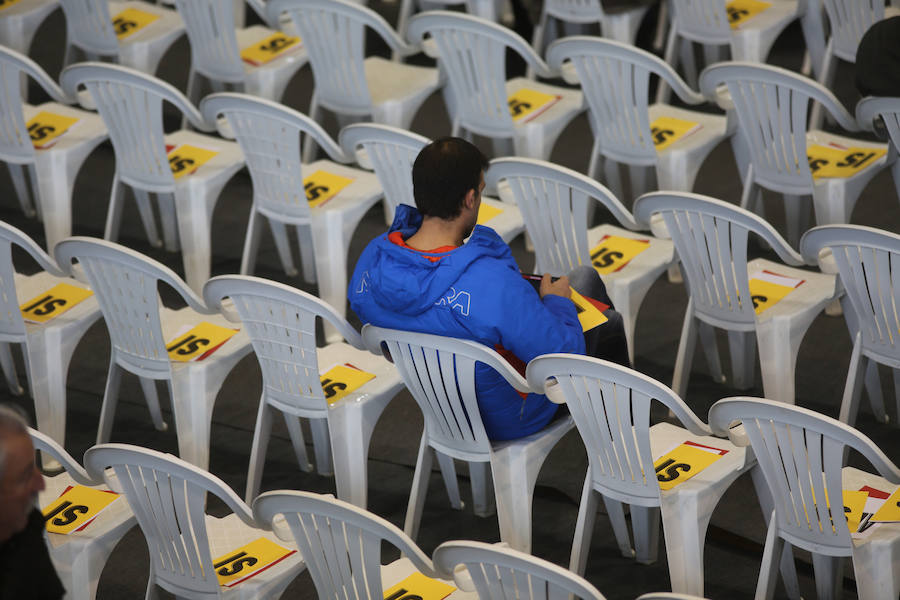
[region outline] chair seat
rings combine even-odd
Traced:
[[[757,316],[757,323],[762,324],[771,320],[791,320],[803,314],[807,314],[811,311],[818,313],[835,295],[836,276],[786,266],[781,263],[774,262],[763,259],[756,259],[748,262],[748,273],[749,279],[764,270],[788,277],[803,279],[806,281],[781,300]]]
[[[381,566],[381,571],[382,589],[386,591],[409,576],[418,572],[412,562],[407,558],[403,557],[388,564]],[[475,592],[466,592],[457,588],[444,598],[448,600],[460,600],[477,599],[479,595]],[[448,585],[455,586],[455,582],[451,580],[437,579]]]
[[[390,394],[390,398],[404,386],[394,365],[382,357],[355,348],[349,344],[340,341],[317,349],[317,357],[320,368],[320,374],[325,374],[331,367],[348,363],[361,370],[374,374],[375,378],[364,384],[352,393],[337,401],[329,404],[329,410],[333,410],[343,405],[351,405],[360,403],[384,394]]]
[[[32,335],[38,332],[52,328],[70,327],[86,320],[94,321],[100,317],[100,310],[96,298],[92,296],[79,303],[67,311],[44,323],[33,323],[25,322],[27,335]],[[20,305],[41,294],[60,283],[64,283],[78,287],[88,289],[87,285],[70,278],[58,277],[44,271],[31,275],[15,274],[16,293]]]
[[[390,103],[400,103],[413,113],[420,104],[441,86],[439,73],[437,68],[416,66],[394,61],[379,57],[369,57],[364,60],[364,70],[373,106],[377,109]],[[385,123],[392,125],[398,125],[393,123]]]
[[[24,19],[36,14],[44,13],[47,14],[59,6],[59,0],[20,0],[0,11],[0,22],[15,18]]]
[[[123,56],[123,63],[132,64],[124,58],[126,54],[139,54],[149,44],[163,43],[165,41],[172,42],[183,34],[185,30],[183,22],[177,11],[155,4],[135,0],[123,1],[125,2],[113,1],[108,3],[111,19],[124,10],[133,9],[152,14],[160,18],[124,38],[119,39],[120,51]]]
[[[42,22],[55,10],[59,7],[59,0],[22,0],[0,10],[0,44],[27,55],[34,34]]]
[[[258,71],[267,71],[292,68],[298,69],[309,60],[306,49],[301,43],[298,48],[292,48],[268,62],[258,65],[254,65],[242,60],[245,72],[250,75]],[[260,41],[278,32],[278,31],[259,25],[249,27],[236,30],[236,37],[239,51]]]
[[[676,141],[658,153],[659,160],[666,160],[670,154],[672,159],[676,159],[674,155],[703,151],[707,153],[730,134],[727,130],[727,120],[725,116],[684,109],[664,104],[653,104],[648,107],[649,119],[650,123],[663,116],[699,123],[700,128]]]
[[[195,172],[176,179],[176,189],[199,185],[211,186],[225,182],[244,166],[244,157],[237,143],[187,130],[179,130],[165,136],[165,145],[175,147],[186,144],[216,151],[218,154],[197,168]]]
[[[589,250],[594,248],[604,236],[615,236],[639,240],[645,240],[649,242],[648,248],[636,256],[620,269],[602,276],[604,282],[607,286],[612,288],[629,285],[636,280],[645,277],[648,272],[661,272],[671,263],[674,257],[674,246],[670,240],[657,238],[650,235],[610,225],[601,225],[588,230],[588,237]]]
[[[163,307],[160,311],[161,325],[164,339],[168,342],[183,334],[193,327],[204,322],[231,329],[238,328],[218,313],[209,315],[201,314],[187,307],[175,310]],[[206,369],[215,363],[227,360],[232,363],[236,363],[240,358],[250,353],[252,348],[246,333],[242,330],[239,331],[208,357],[202,360],[187,362],[172,361],[172,370],[176,373],[181,370]]]
[[[96,113],[75,108],[66,105],[53,102],[48,102],[36,106],[24,104],[24,119],[26,123],[39,113],[44,111],[72,118],[78,118],[79,122],[75,124],[65,133],[57,138],[52,145],[44,149],[35,149],[38,156],[55,152],[74,151],[84,144],[94,146],[107,137],[107,130],[101,118]]]
[[[888,145],[829,133],[818,129],[814,129],[808,132],[806,137],[807,145],[819,145],[826,146],[833,145],[846,148],[852,147],[869,148],[879,150],[888,150]],[[846,185],[851,182],[861,184],[871,179],[884,168],[888,166],[888,155],[887,153],[849,177],[826,178],[814,179],[814,187],[829,187],[839,185]]]
[[[900,549],[900,522],[877,524],[874,530],[867,534],[852,536],[852,554],[854,558],[856,578],[858,582],[864,578],[877,579],[879,571],[871,568],[867,569],[859,569],[863,565],[857,562],[857,557],[884,557],[896,554]],[[864,486],[868,486],[886,493],[892,493],[897,487],[884,478],[852,467],[843,467],[842,472],[842,487],[846,490],[859,490]]]
[[[525,88],[548,94],[561,96],[560,100],[536,117],[526,122],[513,122],[517,133],[526,132],[531,129],[542,128],[550,128],[562,130],[569,121],[585,109],[583,93],[578,90],[546,84],[522,77],[510,79],[506,83],[507,96],[511,96],[519,90]]]

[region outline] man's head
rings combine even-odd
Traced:
[[[477,147],[461,138],[446,137],[435,140],[421,150],[413,165],[413,178],[414,196],[418,210],[423,216],[451,220],[459,217],[470,193],[475,200],[480,200],[480,195],[483,185],[483,171],[488,167],[488,161]]]
[[[0,406],[0,508],[0,545],[25,528],[29,514],[35,506],[38,492],[44,489],[43,478],[35,463],[35,451],[24,419],[10,407]]]

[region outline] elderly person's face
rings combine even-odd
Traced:
[[[13,433],[0,440],[6,450],[5,462],[2,479],[0,481],[0,544],[25,528],[29,514],[36,504],[37,494],[45,488],[43,478],[35,463],[35,453],[30,437],[23,433]]]

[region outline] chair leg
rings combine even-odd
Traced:
[[[604,173],[606,180],[607,186],[617,198],[624,198],[624,191],[622,185],[620,174],[619,163],[609,158],[604,158]]]
[[[842,596],[843,563],[844,557],[829,556],[813,553],[812,556],[818,600],[839,600]]]
[[[110,363],[98,427],[97,444],[107,443],[109,441],[117,404],[118,400],[118,395],[121,379],[122,369],[116,364],[115,357],[112,357]]]
[[[799,247],[800,237],[802,232],[801,225],[802,216],[805,208],[808,212],[804,196],[784,194],[784,206],[786,218],[787,230],[787,240],[793,248]]]
[[[297,269],[294,263],[290,247],[287,227],[285,223],[271,219],[267,219],[283,269],[288,276],[293,277],[298,275]]]
[[[160,215],[160,219],[162,224],[164,245],[167,251],[178,252],[180,245],[178,237],[177,214],[177,210],[173,193],[157,194]]]
[[[459,490],[455,464],[452,458],[436,450],[433,452],[436,456],[442,476],[448,495],[451,507],[457,510],[464,508]]]
[[[145,190],[136,188],[132,188],[143,225],[149,242],[152,246],[157,247],[163,246],[157,228],[155,218],[153,214],[149,193]]]
[[[104,239],[111,241],[118,240],[124,202],[125,188],[116,172],[113,180],[110,200],[104,234]]]
[[[159,431],[165,431],[169,428],[162,416],[155,380],[143,377],[139,377],[140,384],[146,400],[155,428]]]
[[[866,358],[861,354],[861,334],[857,332],[851,356],[847,378],[843,394],[839,416],[840,421],[854,427],[858,412],[864,378]]]
[[[473,500],[473,511],[476,516],[487,517],[496,514],[495,493],[493,487],[493,481],[489,469],[490,465],[486,462],[468,462]]]
[[[664,54],[664,61],[673,67],[672,68],[677,70],[677,62],[678,58],[676,54],[676,46],[678,38],[677,31],[674,22],[670,26],[669,33]],[[656,103],[664,104],[669,102],[671,91],[670,87],[660,78],[658,85],[656,99]]]
[[[631,505],[631,513],[635,550],[635,558],[638,563],[645,564],[652,564],[657,560],[659,544],[660,516],[660,507],[646,507]]]
[[[11,343],[0,343],[0,368],[2,368],[10,393],[15,396],[20,396],[25,392],[18,380],[17,372],[14,360],[11,351]]]
[[[292,443],[298,463],[299,468],[306,473],[312,471],[312,466],[308,459],[305,441],[300,420],[298,416],[283,413],[283,417]]]
[[[240,269],[240,274],[245,275],[252,275],[255,270],[261,234],[264,226],[263,217],[255,208],[251,209],[244,245]]]
[[[818,80],[824,87],[829,88],[834,79],[837,62],[833,49],[833,38],[827,42],[821,69]],[[809,129],[821,129],[824,117],[824,111],[822,105],[818,102],[813,102],[809,120]]]
[[[272,424],[272,408],[268,405],[263,394],[260,400],[250,457],[245,495],[245,503],[250,504],[259,493],[267,448],[270,440]]]
[[[331,441],[328,426],[327,419],[310,419],[310,428],[313,439],[313,447],[315,456],[317,472],[321,475],[329,476],[333,474],[333,461],[331,451]]]
[[[687,387],[697,339],[698,329],[693,310],[693,300],[689,299],[686,311],[674,369],[672,388],[680,397],[684,397]]]
[[[301,267],[303,279],[306,283],[313,284],[317,283],[317,278],[315,264],[315,250],[313,241],[313,237],[310,225],[297,225],[296,232],[299,250]]]
[[[306,164],[311,162],[315,159],[316,153],[317,145],[312,136],[306,135],[303,148],[302,158],[302,162]],[[314,92],[312,96],[309,112],[309,117],[316,122],[320,122],[321,118],[321,110],[318,104],[316,92]]]
[[[867,366],[865,374],[865,386],[870,402],[871,409],[878,420],[884,423],[888,422],[889,418],[886,412],[878,369],[878,362],[867,358]],[[896,373],[894,379],[896,383]]]
[[[570,559],[569,569],[579,575],[583,576],[586,569],[587,558],[591,542],[598,507],[597,494],[593,488],[591,475],[589,467],[585,480],[580,501]],[[610,515],[613,522],[613,527],[617,534],[616,537],[621,547],[621,541],[615,519]],[[624,537],[627,541],[627,529]],[[630,544],[626,543],[630,551]],[[622,523],[624,526],[624,514]]]
[[[753,384],[756,360],[756,338],[753,332],[728,331],[729,346],[731,357],[733,377],[733,386],[740,390],[749,389]]]
[[[432,450],[428,444],[424,433],[423,433],[418,454],[404,525],[404,533],[414,540],[416,539],[421,521],[432,465]]]
[[[32,193],[30,192],[24,176],[24,170],[29,167],[11,163],[7,163],[7,168],[13,183],[16,194],[23,212],[27,217],[33,218],[37,215]]]
[[[777,534],[777,525],[774,510],[770,518],[761,567],[755,595],[755,600],[769,600],[773,599],[777,578],[775,574],[775,569],[782,557],[782,550],[785,545],[784,541]]]
[[[701,343],[710,372],[711,378],[718,383],[725,383],[725,378],[721,364],[721,358],[718,349],[717,339],[715,329],[710,325],[700,320],[698,323]]]
[[[900,371],[897,369],[891,369],[894,386],[895,400],[898,413],[897,411],[895,418],[900,422]],[[888,422],[889,418],[886,414],[885,417],[885,422]],[[875,371],[877,375],[877,367]]]

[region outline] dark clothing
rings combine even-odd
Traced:
[[[65,590],[57,575],[50,558],[44,537],[44,517],[36,508],[31,513],[25,529],[16,534],[0,547],[0,600],[54,600],[64,597]]]
[[[856,85],[862,96],[900,97],[900,16],[882,20],[872,25],[863,36],[858,47],[856,58]]]

